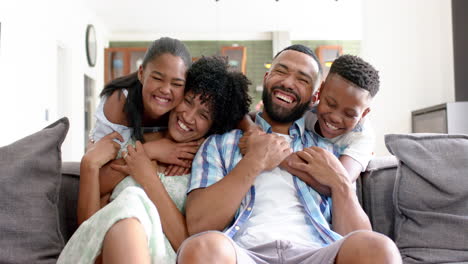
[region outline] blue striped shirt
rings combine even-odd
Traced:
[[[191,177],[188,192],[200,188],[205,188],[219,181],[233,169],[242,158],[238,145],[239,140],[242,136],[242,130],[233,130],[222,135],[212,135],[203,144],[193,160]],[[293,176],[293,180],[299,199],[303,206],[307,215],[306,220],[311,227],[311,239],[323,246],[325,246],[343,237],[331,230],[331,198],[320,194],[310,187],[297,177]],[[295,121],[289,129],[289,134],[292,139],[291,146],[294,152],[302,150],[307,147],[316,146],[326,149],[339,158],[341,149],[315,134],[304,129],[304,117]],[[241,227],[249,218],[255,203],[255,188],[253,185],[243,199],[233,221],[231,226],[223,230],[228,236],[233,237]],[[268,133],[272,132],[271,126],[257,113],[256,122],[262,129]]]

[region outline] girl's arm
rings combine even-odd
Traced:
[[[80,177],[77,212],[77,219],[79,225],[90,217],[100,209],[99,174],[99,169],[110,160],[113,160],[121,146],[112,139],[123,140],[120,134],[113,132],[92,145],[82,158],[80,166]]]
[[[125,160],[127,165],[112,165],[113,168],[120,170],[129,174],[141,185],[150,199],[158,210],[163,230],[175,251],[177,251],[182,242],[188,237],[188,234],[185,217],[178,209],[170,197],[157,174],[157,163],[154,167],[151,161],[145,152],[143,145],[138,140],[135,148],[129,145],[128,148],[128,155],[126,155]]]

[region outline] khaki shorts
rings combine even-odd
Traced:
[[[325,247],[319,248],[296,244],[293,242],[285,240],[279,240],[259,245],[252,248],[246,249],[239,246],[229,237],[223,233],[216,231],[208,231],[193,236],[187,239],[188,240],[194,237],[210,232],[215,232],[224,235],[232,244],[236,252],[237,262],[239,264],[274,264],[278,263],[285,264],[333,264],[344,239],[341,239]]]

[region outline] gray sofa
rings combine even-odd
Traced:
[[[386,144],[393,156],[379,157],[373,159],[366,170],[357,181],[357,195],[372,224],[373,229],[393,239],[399,248],[405,263],[468,263],[468,135],[432,135],[386,135]],[[0,149],[0,263],[55,263],[60,251],[76,229],[76,212],[79,183],[79,162],[62,162],[60,148],[68,130],[68,119],[64,118],[38,132]]]
[[[374,230],[384,234],[394,239],[393,229],[394,225],[394,212],[392,204],[392,196],[397,167],[397,161],[395,157],[390,156],[378,157],[371,161],[366,171],[361,176],[357,183],[357,194],[363,207],[370,219]],[[76,221],[76,210],[79,180],[79,162],[64,162],[62,165],[62,182],[60,190],[59,209],[61,233],[67,241],[73,233],[77,226]]]

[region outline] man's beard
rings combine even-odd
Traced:
[[[273,95],[272,92],[275,90],[281,90],[295,95],[298,102],[302,101],[301,100],[301,96],[293,91],[282,86],[276,86],[271,88],[271,92],[264,87],[262,95],[262,99],[264,104],[264,110],[273,121],[280,123],[290,123],[302,117],[305,112],[309,109],[310,100],[302,104],[297,104],[293,109],[287,109],[280,106],[274,105],[272,99]]]

